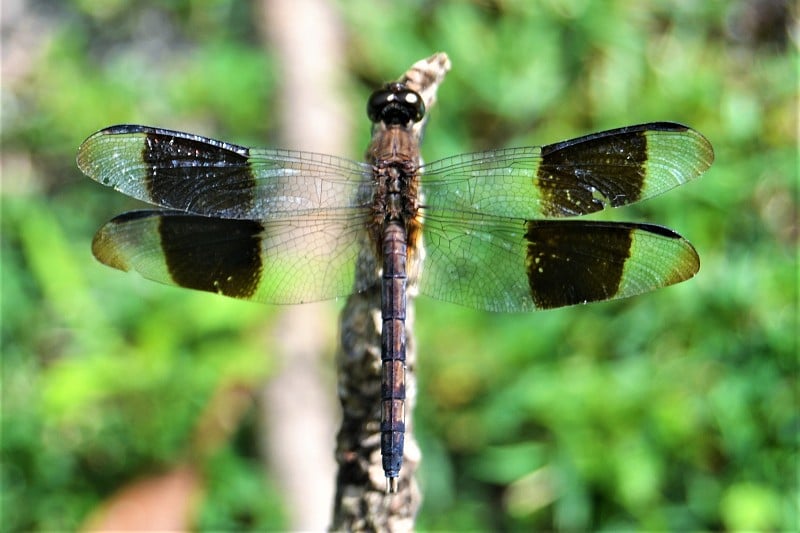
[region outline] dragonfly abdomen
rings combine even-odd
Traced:
[[[391,220],[385,226],[382,242],[383,264],[381,301],[382,311],[382,336],[381,447],[384,470],[390,484],[395,484],[402,464],[405,426],[405,380],[406,334],[405,329],[407,277],[406,271],[407,255],[407,235],[403,223],[398,220]]]

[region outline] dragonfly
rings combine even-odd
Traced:
[[[527,312],[628,297],[687,280],[699,272],[699,255],[689,242],[671,229],[647,223],[570,220],[579,216],[648,199],[697,178],[712,165],[714,154],[710,141],[693,129],[674,122],[655,122],[613,129],[551,144],[461,154],[422,164],[418,137],[411,130],[426,116],[424,99],[404,82],[393,82],[378,89],[368,99],[367,112],[373,131],[365,162],[308,152],[245,147],[188,133],[140,125],[115,125],[98,131],[85,140],[77,152],[77,167],[95,181],[159,208],[122,213],[102,226],[93,238],[92,252],[100,262],[123,271],[132,271],[157,282],[270,304],[296,304],[346,296],[370,286],[356,278],[356,263],[363,252],[374,258],[376,283],[380,284],[382,321],[381,454],[388,492],[395,492],[403,458],[407,296],[409,289],[440,300],[491,312]]]

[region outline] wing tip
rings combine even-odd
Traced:
[[[130,265],[124,258],[115,244],[109,233],[108,223],[100,229],[95,235],[92,242],[92,253],[97,260],[107,266],[126,272],[130,270]]]
[[[694,276],[699,271],[700,265],[700,259],[697,251],[690,241],[677,232],[667,227],[656,224],[642,223],[631,223],[632,227],[637,230],[641,230],[653,235],[675,241],[685,253],[685,260],[680,272],[676,272],[676,276],[668,279],[676,279],[667,284],[670,285],[687,280]]]
[[[97,154],[93,156],[92,152],[96,149],[96,143],[102,138],[111,135],[146,133],[153,129],[146,126],[131,124],[119,124],[106,127],[95,132],[86,138],[79,147],[76,156],[76,163],[81,172],[93,179],[96,179],[97,173],[93,167],[92,160]]]
[[[131,270],[131,265],[118,245],[119,240],[116,236],[119,227],[130,221],[145,218],[152,215],[152,211],[140,210],[142,211],[133,211],[124,213],[112,219],[102,226],[96,233],[93,239],[91,248],[94,256],[99,262],[116,269],[127,272]]]
[[[698,169],[698,175],[703,173],[713,164],[715,157],[713,146],[706,136],[695,129],[681,123],[664,121],[662,122],[654,122],[643,125],[646,131],[659,132],[675,133],[692,136],[697,144],[697,152],[700,165]]]

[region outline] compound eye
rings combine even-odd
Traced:
[[[373,122],[382,122],[386,124],[408,124],[409,121],[418,122],[424,117],[425,107],[421,96],[401,83],[391,83],[371,95],[367,105],[367,112],[369,119]]]

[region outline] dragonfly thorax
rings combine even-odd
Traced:
[[[416,171],[417,167],[411,160],[403,162],[387,162],[377,165],[374,169],[375,186],[372,205],[375,223],[382,228],[388,221],[399,221],[405,223],[416,215],[418,207],[417,197],[418,193],[418,187]]]
[[[413,206],[407,205],[414,200],[409,197],[408,185],[409,177],[408,169],[403,167],[408,165],[397,164],[386,167],[383,178],[385,181],[385,209],[384,216],[386,221],[393,220],[401,220],[406,217],[413,214]]]

